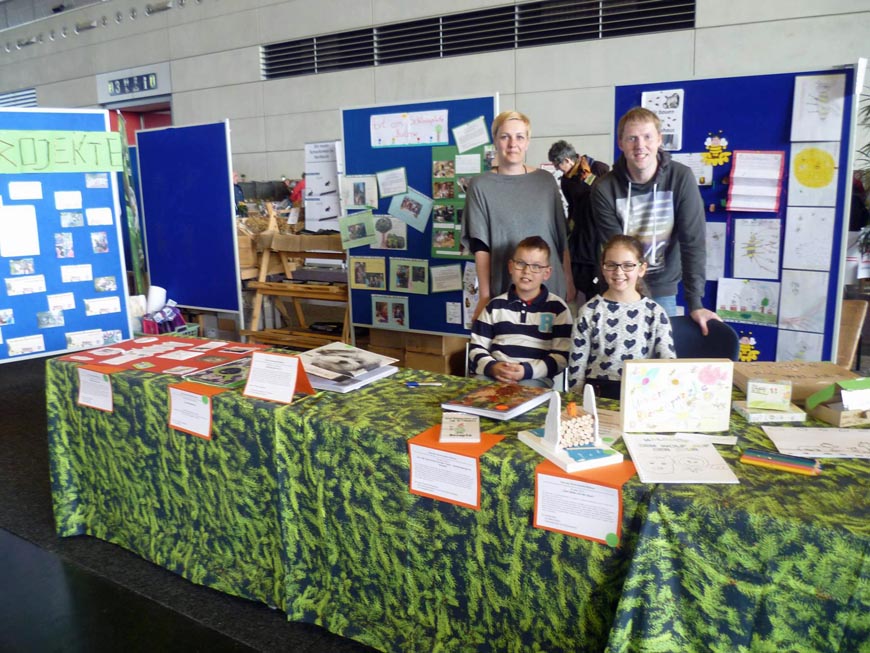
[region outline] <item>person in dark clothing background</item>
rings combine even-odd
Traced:
[[[591,190],[598,177],[609,171],[609,166],[586,155],[579,156],[573,146],[564,140],[559,140],[550,147],[548,157],[555,167],[562,171],[561,189],[568,206],[568,242],[572,265],[572,275],[576,289],[584,294],[583,303],[598,293],[599,245],[593,220],[591,200]]]

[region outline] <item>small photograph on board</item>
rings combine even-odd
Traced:
[[[408,330],[408,301],[407,297],[400,297],[388,295],[372,295],[372,319],[374,327],[401,330]]]
[[[437,182],[433,182],[433,192],[432,197],[435,199],[452,199],[456,197],[453,182]]]
[[[54,233],[56,258],[73,258],[75,257],[72,234],[68,232]]]
[[[389,289],[393,292],[400,292],[422,294],[428,294],[428,259],[404,259],[390,258],[391,272],[390,277],[391,281]]]
[[[37,325],[40,329],[44,328],[59,327],[64,326],[64,316],[63,311],[45,311],[45,312],[36,312],[37,321]]]
[[[78,211],[61,211],[60,214],[61,227],[66,228],[80,227],[84,226],[84,216],[82,212]]]
[[[384,215],[374,215],[375,223],[374,221],[375,230],[378,235],[376,241],[370,245],[372,249],[407,250],[407,224],[399,219]]]
[[[351,288],[362,290],[386,290],[386,263],[384,258],[380,257],[350,257],[348,263],[351,273]]]
[[[409,188],[407,193],[393,196],[388,211],[390,215],[402,220],[415,229],[422,233],[425,229],[432,211],[433,203],[432,199],[413,189]]]
[[[35,271],[34,258],[22,258],[20,259],[9,259],[10,275],[21,275],[34,274]]]
[[[446,204],[436,203],[433,208],[433,222],[441,224],[448,223],[456,223],[457,210],[455,206],[450,204]]]
[[[360,246],[371,245],[376,239],[373,216],[372,211],[365,211],[339,217],[339,227],[343,249],[349,249]]]
[[[341,177],[340,181],[342,200],[344,210],[356,210],[373,208],[377,207],[378,200],[377,181],[375,175],[349,175]]]
[[[109,246],[107,233],[103,231],[95,232],[90,234],[93,254],[103,254],[109,252]]]
[[[94,287],[96,292],[113,292],[118,290],[115,276],[102,276],[94,278]]]
[[[452,158],[446,160],[433,160],[433,178],[441,179],[446,178],[453,178],[455,175],[455,168],[454,159]]]

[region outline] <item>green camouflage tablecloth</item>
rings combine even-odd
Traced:
[[[509,436],[481,457],[481,509],[477,511],[410,494],[407,440],[440,420],[440,403],[479,383],[473,380],[405,371],[350,394],[320,394],[287,406],[245,398],[236,390],[214,397],[214,438],[210,442],[169,429],[167,416],[169,376],[135,372],[113,374],[114,413],[77,406],[77,366],[54,359],[47,362],[47,392],[52,483],[58,534],[85,534],[111,541],[195,582],[283,609],[291,620],[308,621],[386,651],[870,651],[870,575],[865,554],[870,543],[869,460],[826,461],[821,477],[807,477],[741,465],[737,449],[719,447],[742,481],[739,485],[644,485],[635,477],[623,487],[623,538],[618,548],[533,528],[534,468],[542,459],[514,437],[518,430],[543,423],[545,405],[511,422],[482,421],[485,430]],[[771,446],[760,430],[735,417],[731,424],[741,446]],[[442,381],[442,387],[406,388],[406,379]]]

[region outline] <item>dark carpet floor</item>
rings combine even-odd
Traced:
[[[91,537],[59,538],[55,535],[50,492],[44,388],[45,359],[34,359],[0,364],[0,401],[3,417],[0,427],[0,528],[33,544],[49,554],[49,564],[60,564],[66,571],[64,576],[86,574],[117,586],[117,594],[107,593],[113,603],[131,596],[163,606],[178,615],[178,628],[207,629],[224,636],[230,641],[260,651],[277,651],[323,653],[354,653],[374,650],[351,640],[340,638],[314,625],[287,622],[283,614],[264,605],[240,599],[196,585],[119,547]],[[0,546],[0,578],[6,580],[14,569],[19,572],[21,563],[8,547]],[[132,620],[126,645],[115,650],[141,650],[142,625],[135,626]],[[23,638],[36,635],[47,626],[37,622],[20,625]],[[3,582],[0,591],[7,603],[13,591],[11,582]],[[74,625],[78,630],[88,626],[84,622]],[[108,605],[104,618],[112,618]],[[0,650],[9,650],[0,639]],[[72,647],[52,650],[84,650]],[[115,632],[112,637],[125,637]]]

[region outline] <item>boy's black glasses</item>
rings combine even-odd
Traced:
[[[636,268],[640,264],[631,262],[618,263],[612,262],[605,262],[602,266],[604,270],[611,272],[616,270],[619,268],[626,272],[630,272]]]
[[[531,272],[536,274],[541,272],[550,267],[551,266],[546,265],[542,265],[535,263],[530,264],[523,261],[518,260],[514,259],[513,262],[515,267],[520,271],[524,271],[528,268]]]

